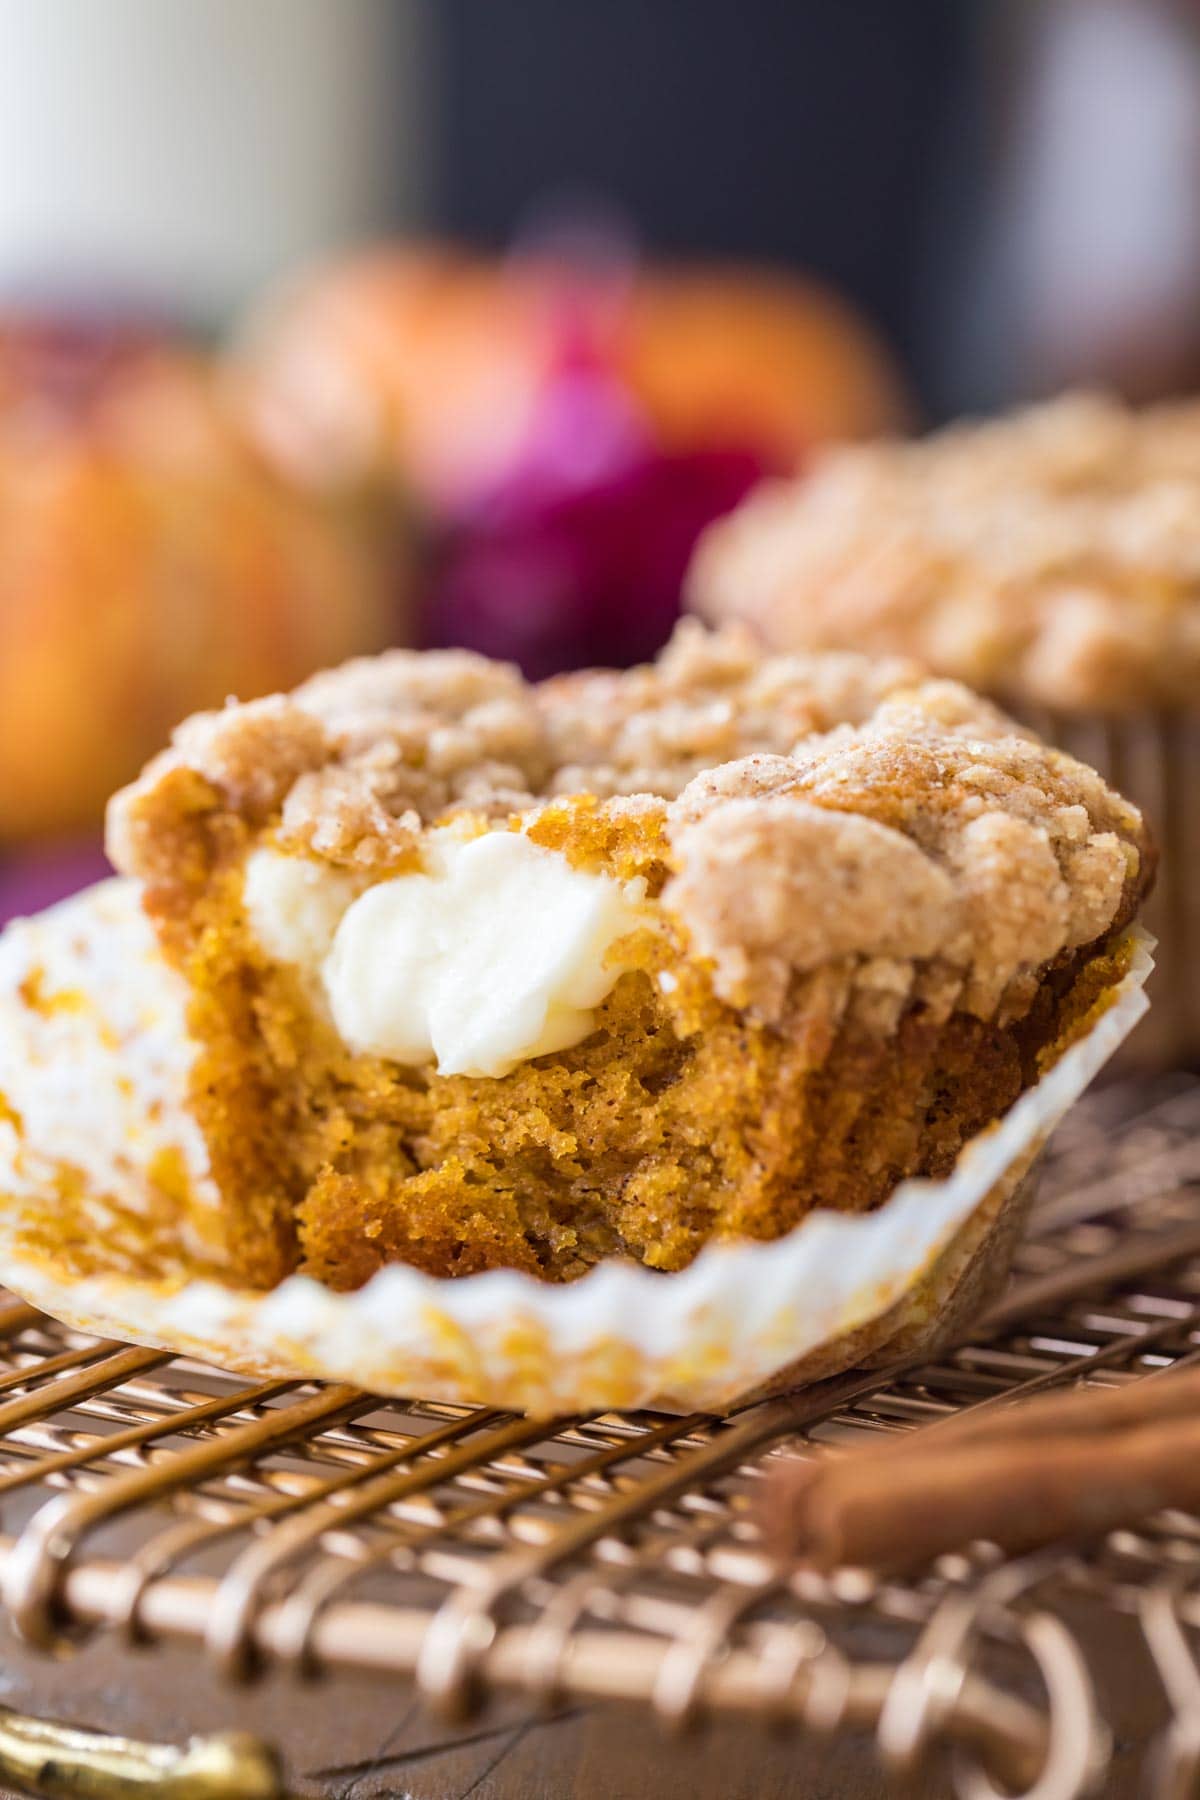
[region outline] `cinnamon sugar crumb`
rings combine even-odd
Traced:
[[[1128,916],[1148,873],[1141,816],[1084,766],[1021,732],[995,708],[953,683],[921,679],[910,664],[874,663],[852,655],[765,656],[737,629],[711,635],[688,623],[656,664],[623,673],[589,672],[531,686],[509,668],[466,653],[393,653],[322,675],[290,695],[187,721],[169,753],[113,803],[109,850],[121,868],[158,887],[181,880],[180,831],[205,810],[190,790],[179,807],[171,796],[184,771],[204,784],[212,808],[296,851],[346,867],[382,874],[417,856],[425,827],[464,812],[501,824],[516,816],[551,843],[554,796],[587,795],[617,842],[636,820],[661,836],[654,887],[694,954],[710,964],[717,994],[768,1019],[779,1016],[791,977],[846,958],[897,959],[910,968],[933,962],[953,973],[960,1005],[982,1017],[1023,1011],[1034,972]]]

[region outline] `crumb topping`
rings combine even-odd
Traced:
[[[418,848],[423,827],[465,811],[499,821],[557,795],[675,797],[697,773],[755,751],[789,752],[799,740],[840,723],[866,721],[884,697],[919,680],[916,665],[836,655],[763,658],[748,632],[709,633],[691,623],[684,625],[656,663],[625,672],[589,671],[531,685],[514,668],[465,651],[397,652],[355,660],[314,678],[292,692],[187,719],[166,750],[110,808],[110,849],[120,866],[147,879],[172,879],[175,853],[169,827],[185,808],[204,804],[195,782],[210,788],[209,802],[260,826],[278,815],[280,846],[365,870],[387,870]]]
[[[689,595],[697,612],[712,620],[745,620],[777,647],[813,649],[851,645],[918,658],[929,667],[1022,705],[1121,711],[1144,705],[1195,707],[1200,699],[1200,403],[1189,402],[1137,412],[1101,396],[1080,394],[992,422],[957,425],[916,442],[838,448],[822,452],[804,479],[767,484],[704,535],[692,564]]]
[[[222,823],[372,878],[419,856],[424,828],[459,813],[552,826],[555,797],[589,795],[615,828],[638,826],[661,858],[662,905],[691,952],[708,963],[719,996],[768,1020],[781,1016],[791,976],[859,958],[867,985],[906,992],[919,977],[931,998],[982,1015],[1023,1011],[1047,962],[1100,936],[1130,914],[1150,873],[1141,816],[1087,767],[1023,734],[995,708],[953,683],[923,680],[913,666],[843,654],[764,656],[741,629],[711,634],[689,622],[655,664],[624,673],[586,672],[531,686],[512,669],[463,652],[394,652],[321,675],[292,694],[196,717],[110,810],[110,853],[118,867],[159,890],[196,880]]]
[[[716,965],[718,989],[771,1016],[781,1009],[791,974],[848,955],[938,964],[947,998],[982,1017],[1019,1011],[1030,1001],[1039,970],[1061,953],[1100,937],[1126,909],[1140,874],[1141,817],[1083,764],[1010,731],[1003,718],[951,683],[928,683],[885,700],[864,727],[842,726],[798,745],[790,757],[757,757],[695,779],[668,811],[677,871],[663,898],[686,921],[692,943]]]

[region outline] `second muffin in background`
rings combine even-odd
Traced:
[[[386,1263],[407,1262],[441,1278],[501,1267],[566,1281],[613,1257],[677,1272],[712,1241],[783,1238],[811,1212],[869,1213],[911,1175],[945,1178],[963,1146],[1029,1090],[1124,976],[1128,928],[1154,870],[1141,816],[1087,768],[1045,747],[961,686],[924,680],[911,665],[841,655],[770,657],[740,631],[710,634],[683,627],[654,665],[525,683],[513,668],[461,652],[400,652],[353,662],[282,696],[193,718],[109,811],[113,863],[138,882],[165,957],[185,980],[197,1053],[189,1099],[221,1196],[226,1258],[251,1285],[270,1286],[297,1266],[334,1288],[356,1288]],[[53,1230],[78,1237],[69,1196],[55,1208]]]
[[[1133,1057],[1163,1063],[1200,1053],[1200,994],[1187,972],[1200,951],[1200,817],[1188,790],[1200,757],[1200,402],[1136,412],[1101,396],[1075,395],[992,422],[956,426],[916,442],[841,448],[823,453],[803,480],[769,483],[701,539],[689,574],[688,602],[710,621],[740,619],[776,648],[840,648],[906,654],[991,695],[1130,794],[1146,810],[1162,848],[1162,872],[1147,922],[1160,938],[1161,986],[1150,1021],[1132,1042]]]

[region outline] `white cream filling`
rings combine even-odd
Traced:
[[[252,928],[269,956],[298,964],[322,982],[336,1028],[349,1049],[417,1066],[433,1061],[440,1073],[500,1077],[525,1060],[575,1045],[594,1029],[595,1011],[621,974],[621,964],[608,956],[614,944],[643,921],[644,881],[625,882],[572,868],[564,857],[508,830],[467,838],[448,828],[429,835],[424,868],[361,890],[361,882],[315,863],[264,849],[253,853],[246,871],[246,904]]]
[[[324,864],[297,856],[286,856],[270,849],[260,849],[250,855],[245,870],[243,897],[252,931],[261,947],[271,958],[316,972],[328,952],[342,918],[350,904],[362,892],[363,880]]]

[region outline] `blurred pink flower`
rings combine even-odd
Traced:
[[[519,458],[502,480],[464,506],[443,528],[426,610],[426,643],[461,646],[516,661],[532,679],[588,663],[629,664],[654,655],[679,614],[681,582],[695,541],[705,525],[733,507],[770,468],[767,459],[752,448],[726,444],[672,452],[660,448],[630,398],[586,347],[577,343],[567,354]]]
[[[17,853],[0,863],[0,925],[15,917],[31,915],[99,880],[111,875],[112,871],[98,839],[52,845]]]

